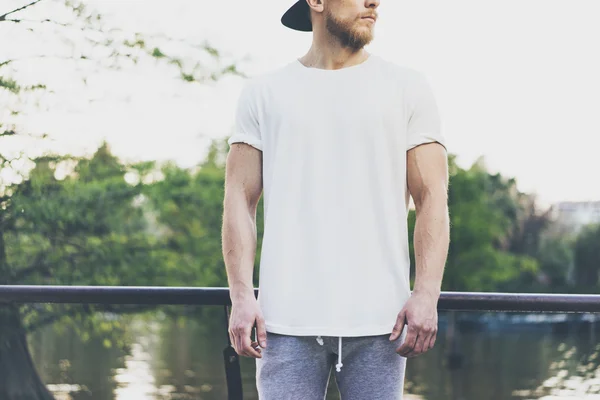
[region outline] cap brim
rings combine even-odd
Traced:
[[[296,30],[301,31],[307,32],[312,31],[312,24],[309,17],[309,7],[306,0],[299,0],[291,7],[286,12],[281,19],[282,24],[289,28]]]

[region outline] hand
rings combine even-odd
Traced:
[[[265,322],[257,300],[253,294],[245,298],[232,303],[232,311],[230,317],[228,330],[231,342],[237,354],[244,356],[255,358],[262,358],[261,351],[261,347],[266,349],[266,331]],[[251,340],[251,335],[255,322],[257,327],[257,332],[258,342]]]
[[[426,292],[413,291],[413,293],[399,313],[392,333],[389,339],[394,340],[401,336],[405,323],[408,325],[408,331],[404,343],[395,351],[400,355],[409,358],[415,357],[426,352],[434,347],[437,335],[438,324],[437,301],[438,297]]]

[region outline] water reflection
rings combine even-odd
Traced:
[[[600,398],[600,367],[598,361],[600,350],[600,345],[596,345],[592,352],[587,351],[586,346],[575,347],[563,342],[558,345],[557,351],[562,354],[560,358],[550,364],[549,369],[550,376],[534,389],[530,390],[515,390],[513,393],[516,398],[524,399],[531,398],[540,398],[546,400],[578,399],[585,400],[596,400]]]
[[[98,335],[83,341],[74,329],[55,325],[36,332],[28,337],[29,346],[33,360],[42,380],[54,394],[57,400],[71,400],[89,399],[98,400],[113,400],[116,386],[113,378],[115,369],[123,366],[122,361],[128,349],[120,349],[109,344],[107,335]]]
[[[155,314],[151,320],[136,317],[127,325],[128,339],[124,347],[106,346],[106,336],[91,336],[86,342],[71,328],[58,333],[51,328],[33,334],[29,339],[33,357],[42,379],[59,400],[139,400],[188,399],[219,400],[227,398],[222,351],[226,345],[226,330],[220,316],[196,318],[167,318],[162,314]],[[408,361],[406,383],[406,400],[503,400],[508,399],[549,400],[598,399],[600,394],[600,348],[589,334],[572,329],[567,332],[555,333],[550,325],[540,325],[535,329],[506,329],[489,332],[471,328],[468,324],[463,326],[458,345],[464,358],[461,368],[449,369],[448,358],[450,347],[446,340],[445,330],[440,331],[435,349],[422,356]],[[256,399],[254,360],[242,357],[241,362],[245,399]],[[332,376],[327,400],[340,399]]]
[[[119,386],[115,389],[115,400],[146,399],[150,400],[156,397],[157,391],[163,388],[157,389],[154,377],[151,370],[151,356],[146,350],[148,341],[146,336],[141,336],[138,343],[133,343],[131,347],[131,354],[125,357],[125,364],[124,368],[116,368],[114,379]]]

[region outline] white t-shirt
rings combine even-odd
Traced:
[[[407,216],[409,199],[406,180],[406,151],[418,145],[436,141],[444,144],[436,101],[426,78],[414,69],[397,65],[372,54],[365,61],[357,65],[336,70],[309,68],[296,60],[277,70],[252,79],[243,89],[237,107],[235,131],[228,143],[243,142],[263,151],[264,230],[259,279],[259,303],[269,332],[294,335],[355,336],[390,334],[398,314],[410,294]]]

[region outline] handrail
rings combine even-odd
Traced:
[[[69,286],[47,285],[0,285],[0,303],[59,303],[82,304],[144,304],[167,305],[231,305],[229,289],[222,287],[171,287],[137,286]],[[464,292],[450,292],[441,292],[438,304],[438,310],[483,311],[554,312],[600,313],[600,295],[528,293]],[[258,288],[254,294],[258,297]]]

